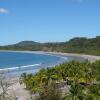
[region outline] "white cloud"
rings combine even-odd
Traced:
[[[4,8],[0,8],[0,13],[7,14],[8,12],[8,10]]]

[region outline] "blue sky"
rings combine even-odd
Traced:
[[[31,40],[41,42],[50,42],[55,41],[53,42],[62,41],[66,41],[74,37],[94,37],[98,35],[100,36],[100,0],[0,0],[0,45],[11,44],[21,41],[26,40]]]

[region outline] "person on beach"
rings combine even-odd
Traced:
[[[19,100],[19,98],[20,97],[16,96],[16,100]]]

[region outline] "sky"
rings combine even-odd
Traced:
[[[100,0],[0,0],[0,45],[4,45],[16,43],[25,40],[30,40],[38,42],[54,42],[67,41],[72,38],[75,37],[86,37],[91,38],[96,36],[100,36]]]

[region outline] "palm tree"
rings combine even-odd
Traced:
[[[94,81],[95,75],[94,69],[91,68],[93,68],[91,63],[90,62],[86,62],[84,63],[83,64],[83,77],[85,81],[86,84],[90,83],[88,84],[92,83],[93,79]]]
[[[69,67],[67,68],[69,68],[68,71],[68,77],[76,83],[78,83],[81,77],[82,77],[81,64],[81,63],[74,61],[70,62],[68,64]]]
[[[82,87],[78,84],[73,84],[70,86],[69,93],[67,93],[67,95],[62,99],[65,100],[84,100],[83,97],[84,99],[84,94],[82,90]]]
[[[52,81],[53,82],[49,83],[47,87],[43,88],[43,89],[40,93],[39,91],[39,96],[34,100],[61,100],[62,94],[61,96],[61,92],[58,87],[57,89],[56,87],[56,83]]]
[[[88,94],[90,94],[95,100],[97,96],[98,97],[100,98],[100,91],[99,93],[100,89],[100,84],[96,84],[94,85],[90,85],[88,88]]]
[[[68,71],[64,69],[68,69],[67,68],[65,64],[62,64],[58,66],[57,65],[56,69],[58,73],[57,73],[62,80],[63,78],[63,81],[66,81],[67,80],[68,72],[67,74]]]
[[[85,96],[84,100],[96,100],[96,99],[93,95],[89,94],[85,95]]]

